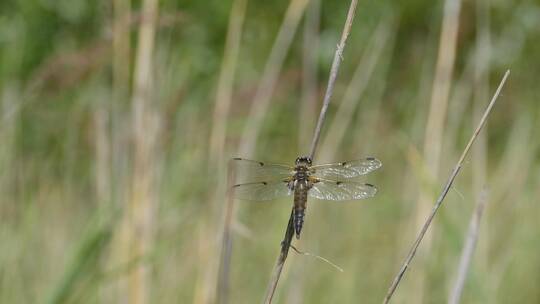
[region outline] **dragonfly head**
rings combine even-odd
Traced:
[[[295,165],[299,165],[310,166],[312,165],[312,159],[308,156],[300,156],[302,157],[298,157],[295,162]]]

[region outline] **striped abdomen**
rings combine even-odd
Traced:
[[[294,188],[294,225],[296,237],[299,238],[303,226],[306,206],[307,204],[307,195],[309,188],[306,180],[297,180],[296,184]]]

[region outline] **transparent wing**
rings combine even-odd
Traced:
[[[231,161],[232,169],[235,176],[235,183],[246,183],[263,182],[277,180],[281,181],[293,175],[294,173],[294,168],[286,165],[268,163],[240,158],[233,158]]]
[[[364,199],[372,197],[377,193],[377,188],[373,185],[366,183],[362,183],[350,181],[338,181],[319,179],[315,180],[313,186],[308,192],[308,196],[322,200],[341,201]]]
[[[234,197],[245,200],[258,201],[265,201],[287,196],[292,194],[287,185],[289,183],[286,181],[275,181],[271,182],[258,182],[239,184],[233,185],[232,189]]]
[[[324,179],[328,179],[339,180],[353,178],[363,175],[367,174],[381,167],[382,163],[376,158],[369,157],[364,159],[342,162],[329,164],[317,165],[310,168],[312,176],[319,177]]]

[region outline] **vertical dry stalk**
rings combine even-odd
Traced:
[[[425,132],[423,155],[428,172],[428,176],[432,181],[436,181],[439,173],[440,160],[442,148],[443,132],[446,119],[449,95],[455,59],[461,2],[461,0],[446,0],[444,6],[444,13],[439,41],[438,55],[432,90],[430,106]],[[433,196],[430,191],[423,190],[420,194],[416,215],[416,226],[420,227],[424,218],[428,213]],[[413,288],[417,297],[413,302],[421,303],[424,292],[423,272],[418,272],[419,277]],[[425,252],[429,251],[431,242],[428,236],[427,245],[425,248]]]
[[[310,156],[313,159],[320,136],[323,124],[332,95],[340,64],[343,57],[343,51],[352,26],[357,5],[357,0],[352,0],[348,12],[347,17],[341,37],[340,41],[335,52],[322,108],[312,142]],[[271,303],[285,262],[287,257],[294,232],[293,221],[293,209],[291,212],[284,239],[282,243],[280,253],[277,259],[267,290],[264,303]]]
[[[376,66],[390,37],[393,21],[391,16],[390,20],[386,19],[381,20],[376,30],[374,31],[363,56],[354,73],[353,77],[348,86],[344,96],[335,115],[336,119],[333,120],[323,141],[321,154],[320,158],[324,161],[330,161],[339,147],[352,120],[356,109],[373,75]]]
[[[230,271],[230,265],[232,253],[232,223],[235,216],[234,199],[232,191],[227,191],[226,198],[226,205],[222,227],[223,231],[221,232],[222,238],[221,242],[222,246],[221,250],[220,259],[217,288],[217,303],[224,304],[228,303]],[[229,168],[228,182],[227,185],[233,184],[235,179],[235,171]]]
[[[238,154],[248,157],[252,155],[256,146],[257,138],[273,92],[286,55],[305,9],[309,0],[292,0],[286,12],[284,20],[281,26],[264,69],[263,75],[254,98],[243,134]]]
[[[472,145],[475,141],[478,135],[484,126],[491,111],[510,72],[511,71],[507,70],[480,121],[460,157],[443,189],[436,201],[431,212],[427,218],[411,248],[400,270],[394,279],[388,290],[387,294],[382,303],[388,303],[391,299],[416,253],[418,248],[426,233],[433,219],[443,202],[455,179],[460,170],[467,155]]]
[[[466,237],[466,242],[463,248],[459,264],[458,271],[455,283],[449,297],[448,304],[458,304],[459,302],[467,275],[469,271],[470,263],[477,243],[481,219],[488,199],[486,188],[481,193],[470,221],[468,231]]]
[[[436,178],[438,172],[440,161],[442,139],[447,107],[455,59],[461,0],[445,0],[444,15],[439,44],[439,49],[434,79],[431,98],[430,108],[426,130],[424,146],[424,155],[425,161],[432,175],[432,178]]]
[[[232,7],[229,22],[223,58],[216,95],[216,105],[214,111],[213,121],[214,125],[211,134],[209,159],[213,162],[211,168],[217,168],[218,174],[218,184],[216,193],[222,194],[227,191],[225,185],[229,185],[225,179],[226,170],[224,158],[225,150],[227,120],[231,102],[235,74],[241,38],[243,23],[247,4],[247,0],[235,0]],[[230,262],[232,247],[231,225],[234,212],[234,200],[229,192],[226,196],[225,212],[219,214],[224,214],[221,227],[222,230],[218,234],[221,239],[220,261],[218,267],[217,290],[216,295],[217,303],[227,303],[228,299],[229,282],[230,274]],[[222,195],[217,195],[214,200],[216,207],[222,199]],[[228,170],[230,174],[234,173],[230,170]]]
[[[154,212],[157,202],[155,187],[155,149],[158,130],[156,113],[151,104],[152,98],[153,53],[154,49],[155,26],[158,15],[158,0],[144,0],[142,10],[145,18],[141,23],[139,33],[135,66],[132,104],[133,108],[133,125],[134,143],[133,176],[131,192],[131,199],[128,209],[130,240],[130,255],[128,261],[132,261],[145,256],[149,252],[152,241]],[[147,264],[138,264],[129,273],[129,303],[148,303],[149,284],[148,280],[149,270]]]

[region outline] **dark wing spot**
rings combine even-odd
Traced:
[[[340,165],[342,166],[344,166],[348,163],[346,162],[341,162]]]
[[[376,187],[374,185],[367,183],[365,183],[365,185],[371,187]]]
[[[241,186],[239,185],[241,184],[236,184],[232,186],[233,188]]]
[[[262,184],[264,185],[268,185],[266,184],[268,183],[263,181]]]
[[[242,160],[242,158],[236,157],[234,157],[233,160]]]
[[[263,162],[259,162],[260,167],[261,166],[264,166],[264,163]]]
[[[344,182],[338,181],[337,180],[336,185],[339,185],[343,183]]]
[[[376,159],[373,157],[367,157],[366,159],[372,161]]]

